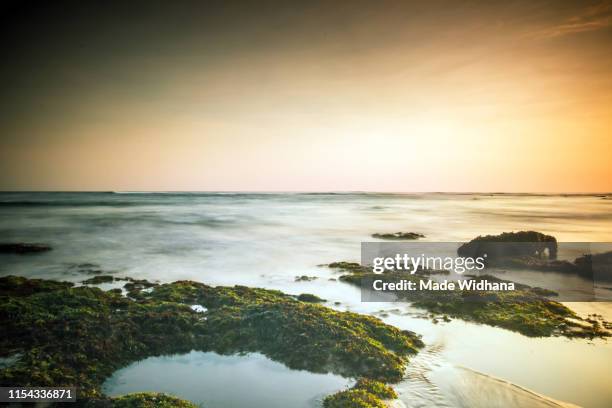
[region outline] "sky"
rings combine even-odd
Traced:
[[[342,1],[134,1],[126,2],[105,1],[1,2],[0,127],[0,190],[189,191],[604,192],[612,192],[612,1]]]

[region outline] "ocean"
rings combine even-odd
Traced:
[[[312,293],[328,300],[328,307],[376,315],[390,324],[422,334],[427,347],[409,364],[406,381],[396,387],[405,407],[453,406],[482,407],[507,406],[519,400],[521,406],[563,406],[561,401],[587,407],[612,407],[612,390],[609,386],[609,368],[612,361],[612,347],[606,340],[570,340],[563,338],[530,338],[505,330],[456,320],[436,325],[408,304],[391,302],[361,303],[359,289],[334,280],[339,274],[321,265],[335,261],[359,261],[361,242],[373,240],[371,234],[402,231],[424,233],[423,241],[465,242],[479,235],[531,229],[555,236],[561,242],[612,242],[612,196],[598,195],[320,193],[40,193],[0,193],[0,242],[41,242],[53,246],[53,251],[33,255],[0,255],[0,274],[67,280],[77,283],[90,276],[92,271],[166,282],[191,278],[211,285],[244,285],[277,289],[290,293]],[[610,302],[567,304],[582,314],[598,312],[612,321]],[[310,281],[295,281],[301,274],[318,278]]]

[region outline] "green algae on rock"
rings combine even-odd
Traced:
[[[386,382],[400,381],[409,357],[423,344],[417,335],[388,325],[374,317],[348,312],[340,312],[320,305],[298,301],[294,297],[278,291],[243,287],[213,287],[190,281],[151,286],[151,291],[139,291],[136,298],[124,297],[120,293],[87,286],[75,287],[68,283],[12,277],[0,278],[0,323],[3,327],[0,342],[3,357],[20,353],[20,359],[14,364],[0,371],[0,386],[78,386],[77,399],[83,402],[108,399],[100,391],[101,383],[116,370],[130,363],[155,355],[183,353],[195,350],[222,353],[259,352],[294,369],[302,369],[314,372],[331,372],[349,377],[374,379]],[[202,305],[208,310],[200,314],[190,308],[194,304]]]
[[[423,290],[415,291],[394,291],[400,300],[411,302],[413,306],[425,309],[433,313],[503,328],[517,332],[527,336],[536,337],[563,336],[572,338],[579,337],[590,338],[610,336],[610,332],[605,330],[606,324],[594,324],[587,319],[583,319],[561,303],[551,300],[546,296],[555,296],[555,292],[549,290],[515,283],[515,291],[486,291],[468,290],[434,291]],[[343,282],[358,286],[366,285],[373,280],[380,280],[391,283],[403,281],[412,281],[418,285],[423,276],[402,272],[388,271],[381,274],[374,274],[370,268],[351,262],[335,262],[328,266],[349,272],[339,278]],[[490,275],[476,276],[466,275],[467,278],[477,281],[508,282]]]
[[[486,262],[487,266],[517,269],[528,269],[549,272],[573,273],[586,278],[601,281],[612,281],[612,251],[583,255],[576,258],[573,262],[566,260],[556,260],[559,249],[556,237],[533,231],[520,231],[518,232],[507,232],[497,235],[480,236],[460,246],[457,251],[458,255],[464,257],[479,257],[486,254]]]
[[[73,283],[39,279],[30,279],[13,275],[1,278],[0,279],[0,296],[5,296],[20,297],[29,296],[33,294],[56,291],[62,289],[67,289],[73,287]]]
[[[297,295],[297,300],[304,302],[315,303],[321,303],[326,302],[326,299],[323,299],[315,295],[307,293],[305,293],[298,296]]]
[[[358,285],[361,281],[361,277],[364,275],[368,275],[373,273],[372,267],[364,266],[355,262],[350,262],[342,261],[340,262],[335,262],[325,265],[330,268],[342,272],[350,272],[350,275],[343,275],[338,279],[348,282],[354,280]],[[414,274],[418,277],[436,275],[449,275],[450,271],[442,269],[426,269],[419,267]]]
[[[128,277],[124,278],[117,278],[114,280],[122,280],[128,282],[123,286],[127,291],[129,297],[137,299],[141,297],[141,292],[146,289],[149,289],[158,285],[158,283],[150,282],[145,279],[135,279]]]
[[[387,408],[383,400],[370,393],[365,390],[352,388],[354,389],[345,390],[329,396],[325,398],[323,404],[324,408]]]
[[[475,258],[487,255],[487,262],[491,263],[506,257],[519,257],[524,256],[541,258],[546,254],[549,259],[556,259],[558,250],[558,245],[555,237],[534,231],[520,231],[518,232],[507,232],[497,235],[492,235],[480,236],[460,246],[457,251],[458,256]]]
[[[380,398],[387,399],[393,399],[397,398],[396,392],[389,386],[381,382],[365,378],[360,378],[357,382],[353,388],[365,390],[370,393]]]
[[[325,398],[323,404],[324,408],[385,408],[386,406],[383,400],[396,399],[398,394],[389,386],[381,382],[365,378],[361,378],[357,382],[351,389],[338,392]]]
[[[296,282],[309,282],[318,279],[316,276],[312,276],[303,275],[299,276],[296,276],[295,279]]]
[[[114,277],[110,275],[98,275],[91,278],[82,281],[83,284],[89,284],[93,285],[105,283],[109,283],[114,281]]]
[[[166,394],[158,393],[136,393],[108,399],[108,403],[114,408],[198,408],[195,404]]]
[[[363,266],[358,263],[354,262],[339,261],[341,262],[333,262],[327,265],[330,268],[338,270],[344,272],[349,272],[352,274],[367,273],[372,272],[370,267]]]

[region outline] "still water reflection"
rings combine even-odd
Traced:
[[[210,352],[199,352],[193,351],[188,354],[154,357],[132,364],[118,371],[103,384],[103,391],[109,395],[115,396],[135,392],[166,392],[209,408],[221,407],[226,408],[240,407],[265,408],[284,407],[307,408],[321,406],[322,399],[327,395],[348,387],[352,385],[352,380],[331,374],[318,374],[297,370],[292,370],[280,363],[273,361],[258,353],[226,356]]]

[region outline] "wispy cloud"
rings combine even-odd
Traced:
[[[551,38],[585,32],[600,30],[612,26],[612,2],[606,1],[595,5],[588,7],[578,14],[567,19],[557,24],[547,26],[537,30],[530,32],[528,36],[534,38]]]

